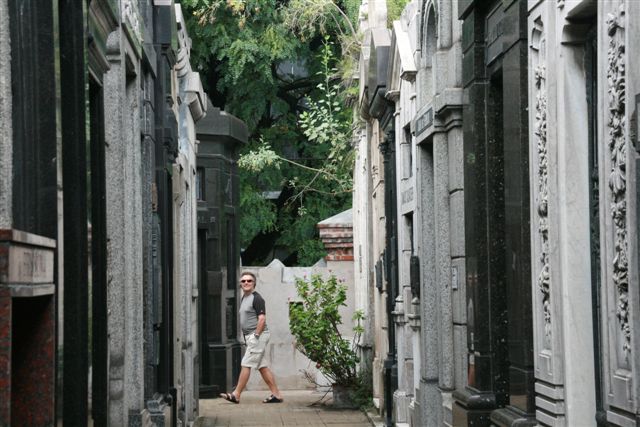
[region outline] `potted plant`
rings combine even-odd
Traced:
[[[310,279],[296,278],[296,290],[301,301],[290,304],[290,329],[295,339],[296,348],[309,359],[316,363],[316,367],[331,381],[335,407],[359,406],[357,391],[362,380],[357,371],[358,357],[356,351],[356,346],[363,331],[361,324],[364,315],[358,310],[354,315],[354,338],[350,341],[344,338],[337,327],[343,322],[338,309],[345,306],[347,287],[332,275],[326,279],[319,275],[311,275]]]

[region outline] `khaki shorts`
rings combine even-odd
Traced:
[[[251,368],[260,369],[268,366],[268,361],[265,355],[265,351],[270,338],[270,333],[264,330],[259,339],[253,334],[245,335],[244,337],[247,347],[243,358],[241,362],[241,366]]]

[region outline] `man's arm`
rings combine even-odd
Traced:
[[[258,336],[263,332],[265,324],[266,324],[266,315],[264,314],[260,314],[258,317],[258,322],[256,327],[255,334]]]
[[[255,332],[253,333],[258,337],[262,333],[265,327],[266,323],[266,305],[264,299],[257,292],[253,294],[254,296],[253,303],[253,307],[256,313],[258,320]]]

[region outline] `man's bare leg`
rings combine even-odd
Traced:
[[[269,388],[273,396],[277,397],[278,399],[282,399],[280,392],[275,382],[274,376],[271,371],[268,367],[264,367],[259,369],[260,374],[261,374],[263,379]]]
[[[250,377],[251,368],[243,366],[242,365],[241,370],[236,387],[233,392],[233,393],[237,400],[240,400],[240,396],[247,384]]]

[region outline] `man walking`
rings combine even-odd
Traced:
[[[241,370],[235,390],[229,393],[220,393],[221,397],[233,403],[239,403],[241,395],[250,377],[252,367],[258,369],[263,379],[271,391],[271,396],[263,400],[263,403],[279,403],[283,401],[281,394],[276,384],[272,373],[264,356],[270,337],[266,322],[266,313],[265,302],[261,295],[255,291],[256,277],[252,272],[242,272],[240,280],[240,284],[243,294],[240,305],[240,324],[247,348],[241,363]]]

